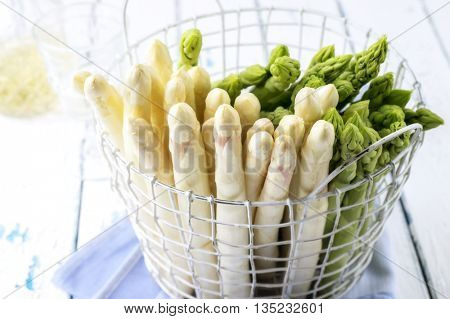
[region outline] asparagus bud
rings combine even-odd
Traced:
[[[213,88],[207,95],[205,102],[204,121],[206,121],[211,118],[213,118],[219,106],[223,104],[229,104],[231,103],[230,98],[228,94],[225,90],[218,88]]]
[[[97,114],[105,130],[109,135],[112,141],[117,148],[123,151],[122,122],[123,124],[123,103],[122,98],[115,88],[111,85],[100,75],[95,74],[87,78],[84,84],[84,91],[87,99]]]
[[[295,145],[296,152],[298,153],[302,144],[305,132],[305,127],[303,119],[295,115],[287,115],[281,120],[279,125],[274,133],[274,137],[276,138],[282,135],[290,136],[293,140]]]
[[[390,94],[393,86],[394,79],[392,71],[377,77],[371,81],[368,90],[362,95],[362,100],[370,100],[370,110],[373,111],[375,110],[384,103],[384,99]]]
[[[315,94],[315,90],[311,88],[304,88],[300,90],[295,98],[295,106],[294,104],[295,115],[299,116],[304,120],[305,126],[307,132],[315,122],[321,118],[322,114],[322,110],[317,99]]]
[[[311,60],[310,64],[308,67],[308,69],[312,68],[316,64],[324,62],[329,59],[334,57],[335,55],[335,47],[334,45],[331,45],[323,47],[319,50],[318,50]]]
[[[262,118],[258,120],[257,120],[253,125],[247,132],[243,146],[244,151],[248,148],[248,144],[252,136],[256,133],[261,131],[265,131],[269,133],[271,135],[273,135],[274,131],[274,126],[270,120],[266,118]],[[243,163],[245,163],[246,157],[246,152],[244,152],[243,155]]]
[[[278,58],[285,56],[289,56],[289,50],[287,46],[285,45],[280,44],[273,48],[271,52],[269,57],[269,61],[267,66],[266,68],[268,71],[274,62],[275,64],[275,60]]]
[[[406,119],[407,124],[417,123],[421,124],[423,126],[424,130],[427,130],[432,129],[444,124],[444,120],[438,115],[434,113],[430,110],[425,108],[421,108],[416,111],[410,112],[409,112],[408,116]],[[412,115],[410,114],[413,113]]]
[[[172,78],[178,78],[182,80],[184,84],[186,98],[184,102],[188,104],[196,111],[195,95],[194,88],[194,84],[191,78],[187,72],[183,69],[177,69],[173,74]]]
[[[168,50],[167,46],[158,40],[153,40],[150,45],[148,52],[148,62],[150,66],[154,69],[156,76],[158,76],[164,87],[171,77],[172,73],[172,67],[173,63]]]
[[[343,114],[343,118],[344,122],[347,122],[350,117],[355,113],[358,113],[361,119],[369,126],[371,125],[370,121],[369,120],[369,100],[363,100],[365,101],[360,101],[356,103],[351,104]]]
[[[383,104],[396,105],[401,107],[404,108],[410,99],[412,92],[412,90],[393,89],[390,92],[383,100]]]
[[[180,60],[178,66],[183,67],[189,68],[198,64],[198,59],[202,46],[202,35],[199,29],[194,28],[188,30],[184,32],[181,38],[180,45]]]
[[[340,159],[340,147],[338,142],[338,138],[341,134],[343,129],[344,129],[344,121],[338,111],[334,108],[328,110],[325,114],[322,119],[332,124],[334,128],[335,132],[335,140],[333,150],[332,167],[333,169],[335,165]]]
[[[371,113],[369,118],[372,123],[374,127],[379,128],[389,127],[391,123],[397,122],[401,122],[405,120],[405,115],[401,107],[394,105],[382,105],[378,110]]]
[[[184,83],[184,81],[180,78],[176,77],[171,79],[167,82],[165,93],[165,101],[166,111],[169,111],[172,106],[178,103],[181,103],[186,101],[186,89]]]
[[[234,108],[236,109],[239,114],[242,128],[242,137],[244,138],[248,130],[254,123],[259,117],[259,112],[260,114],[261,107],[260,103],[258,99],[255,95],[251,93],[246,92],[240,94],[236,99],[234,104]]]
[[[196,109],[197,116],[198,120],[202,123],[205,109],[205,101],[207,96],[211,89],[211,84],[210,77],[207,71],[203,68],[199,66],[191,67],[188,72],[191,78],[194,85],[194,89]]]
[[[322,86],[316,89],[315,94],[322,110],[322,113],[325,114],[329,109],[334,108],[337,106],[339,98],[338,92],[336,88],[333,84],[327,84],[329,85]]]

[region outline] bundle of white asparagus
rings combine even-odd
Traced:
[[[243,298],[251,296],[253,275],[261,282],[275,281],[273,272],[286,266],[286,256],[307,256],[296,261],[291,280],[302,283],[294,286],[294,293],[307,293],[313,279],[322,246],[320,237],[324,232],[325,218],[312,218],[327,210],[327,201],[319,201],[311,207],[295,206],[294,217],[296,222],[307,217],[302,233],[309,242],[300,241],[293,252],[278,245],[282,238],[289,241],[292,236],[298,237],[299,227],[292,234],[289,227],[280,228],[285,210],[283,204],[254,207],[242,204],[246,202],[285,202],[288,198],[299,199],[309,195],[328,174],[328,168],[333,152],[334,130],[332,125],[320,119],[326,110],[337,105],[337,90],[332,84],[316,89],[304,88],[298,92],[295,101],[295,114],[285,116],[276,128],[269,119],[260,118],[261,104],[252,92],[243,92],[232,101],[226,90],[218,88],[211,89],[209,73],[197,63],[202,41],[197,29],[184,32],[180,46],[180,61],[175,71],[167,47],[157,39],[150,45],[148,60],[132,66],[121,93],[100,74],[78,73],[74,81],[78,89],[84,88],[84,94],[92,106],[98,121],[122,156],[143,174],[132,172],[130,189],[134,195],[134,204],[138,217],[135,227],[138,234],[144,234],[151,258],[147,262],[153,266],[162,282],[181,298],[191,295],[201,298]],[[193,195],[214,196],[219,202],[195,199]],[[163,185],[173,186],[181,192],[174,193]],[[250,250],[253,250],[254,260],[250,260]]]

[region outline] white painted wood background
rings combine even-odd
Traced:
[[[94,237],[125,213],[116,197],[109,189],[108,173],[97,149],[92,120],[69,119],[59,112],[32,119],[15,119],[0,117],[0,141],[3,151],[0,161],[0,296],[7,295],[17,287],[26,283],[26,279],[43,272],[45,273],[10,296],[40,298],[69,297],[52,286],[51,279],[55,268],[54,264]],[[403,205],[397,204],[388,226],[395,229],[392,238],[394,268],[396,273],[398,298],[448,298],[450,294],[450,273],[446,267],[450,262],[450,224],[447,214],[450,210],[448,184],[450,173],[448,166],[450,155],[450,126],[446,125],[427,134],[424,145],[418,153],[410,179],[405,189]],[[402,35],[392,43],[407,59],[422,85],[427,104],[448,122],[450,113],[450,39],[446,33],[450,28],[450,5]],[[261,6],[292,6],[317,9],[346,16],[356,23],[393,38],[445,3],[441,0],[387,1],[327,0],[317,1],[259,0]],[[181,18],[218,9],[212,0],[192,1],[166,1],[165,7],[156,9],[146,2],[147,11],[137,8],[136,12],[146,12],[152,19],[142,19],[140,30],[150,31]],[[257,2],[249,1],[222,1],[227,8],[252,6]],[[135,0],[134,6],[146,5],[143,0]]]

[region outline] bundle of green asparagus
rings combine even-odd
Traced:
[[[359,182],[394,159],[409,145],[409,133],[404,134],[365,155],[337,175],[319,194],[339,190],[337,198],[320,198],[295,206],[292,214],[296,223],[294,228],[279,226],[282,221],[291,222],[281,204],[250,208],[222,203],[215,205],[215,215],[211,215],[210,203],[192,200],[192,193],[230,201],[273,202],[304,198],[315,191],[332,170],[347,162],[376,141],[412,123],[420,123],[426,131],[443,124],[443,119],[426,108],[412,109],[407,107],[412,91],[393,88],[394,74],[377,75],[386,56],[388,39],[383,37],[366,49],[354,55],[335,55],[334,45],[323,47],[313,57],[307,68],[300,77],[300,63],[291,56],[285,44],[274,47],[266,66],[255,64],[212,84],[208,72],[198,63],[203,41],[199,29],[192,29],[183,33],[179,48],[180,58],[175,69],[167,47],[156,39],[150,45],[146,62],[131,67],[124,89],[120,92],[102,76],[82,71],[74,77],[74,85],[90,102],[98,120],[114,145],[125,158],[142,172],[184,192],[172,197],[166,188],[157,187],[142,175],[132,173],[130,177],[135,198],[139,222],[151,241],[146,241],[155,255],[154,263],[162,281],[182,296],[196,295],[205,298],[249,297],[254,273],[260,282],[274,282],[274,272],[286,270],[287,256],[293,256],[291,278],[294,297],[307,297],[313,284],[326,296],[355,252],[354,239],[364,236],[373,221],[373,216],[364,216],[367,207],[375,204],[364,200],[374,197],[381,174],[373,181],[342,191],[346,187]],[[326,263],[320,282],[316,281],[319,265]],[[297,243],[293,246],[281,247],[280,241]],[[368,88],[360,95],[360,91],[369,82]],[[250,264],[256,268],[255,272],[250,271]]]

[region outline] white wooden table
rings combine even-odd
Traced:
[[[110,189],[107,168],[97,149],[92,120],[71,119],[66,116],[56,113],[37,118],[20,120],[0,117],[0,141],[4,151],[0,159],[0,296],[7,295],[19,286],[26,285],[9,296],[12,297],[69,297],[52,286],[51,279],[58,262],[83,245],[124,214],[124,209]],[[397,275],[397,298],[448,298],[450,294],[450,273],[447,267],[450,262],[450,223],[447,215],[450,210],[448,184],[450,177],[448,162],[450,158],[450,125],[427,133],[425,142],[414,163],[412,175],[406,187],[402,203],[397,205],[389,223],[394,230],[392,241],[394,252],[392,260]],[[428,105],[448,121],[450,113],[450,39],[446,33],[450,28],[450,4],[443,9],[398,37],[392,44],[406,57],[422,85]],[[278,1],[259,0],[260,6],[294,6],[317,9],[346,16],[357,24],[371,28],[392,38],[406,30],[443,4],[445,0],[379,1],[338,0],[314,1]],[[164,13],[146,20],[145,30],[151,30],[180,18],[217,9],[213,1],[180,1],[167,2]],[[255,5],[254,1],[240,1],[240,7]],[[235,7],[238,1],[223,1],[226,7]],[[32,282],[28,280],[38,275]]]

